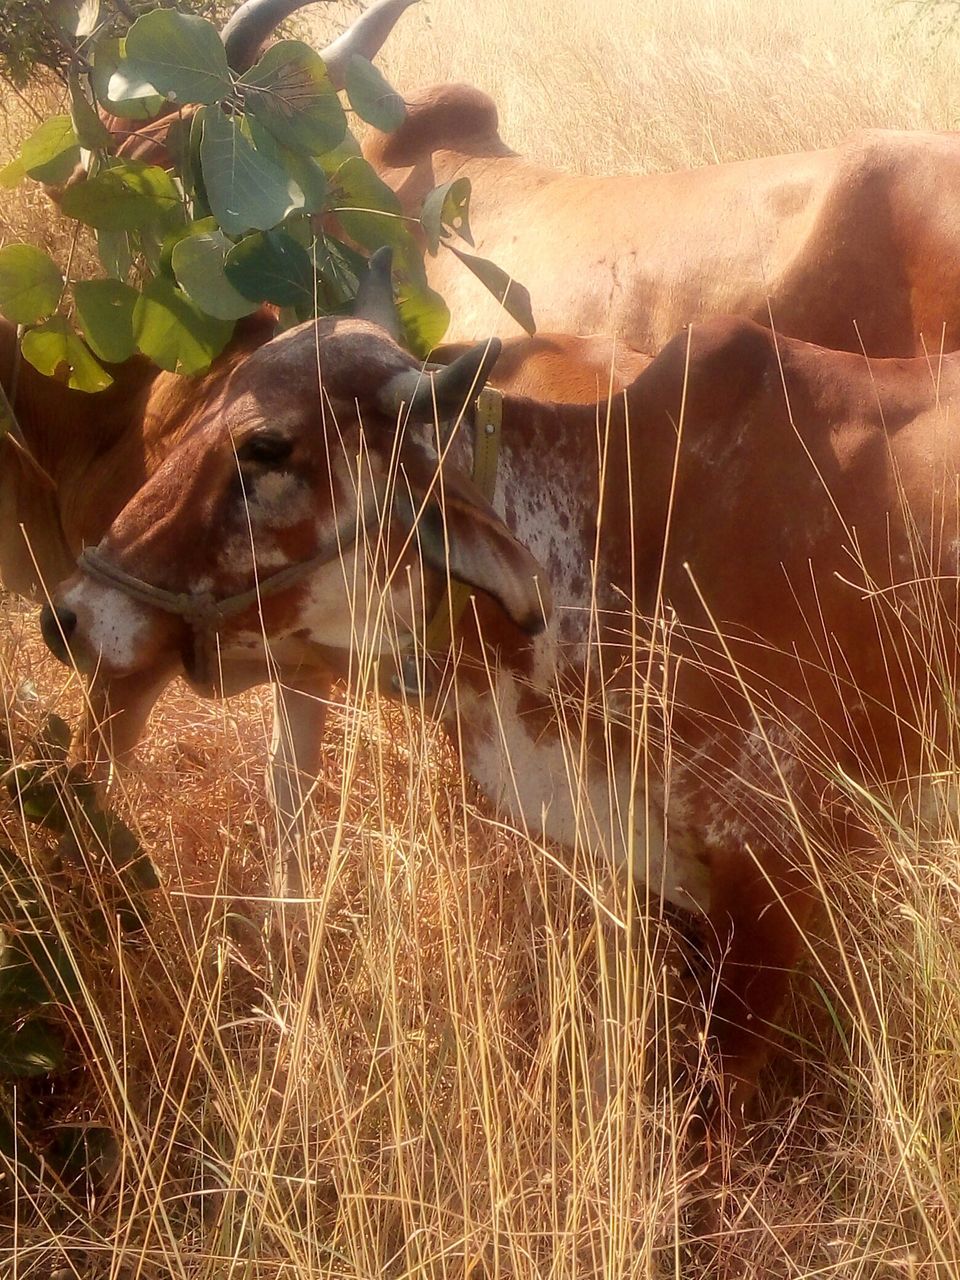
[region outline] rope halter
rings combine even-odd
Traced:
[[[309,558],[295,562],[258,580],[252,588],[229,596],[217,597],[211,592],[175,592],[155,585],[126,572],[110,560],[96,547],[85,548],[77,558],[77,568],[88,576],[138,602],[181,619],[190,627],[193,639],[194,661],[192,674],[199,682],[209,680],[215,668],[216,638],[224,622],[259,604],[264,598],[278,593],[307,577],[315,570],[338,560],[344,546],[355,542],[355,535],[346,540],[338,529],[319,552]]]

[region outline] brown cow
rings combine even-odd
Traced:
[[[742,314],[789,334],[841,350],[907,356],[960,346],[960,142],[957,134],[873,131],[856,134],[832,149],[715,165],[693,170],[651,175],[584,176],[559,173],[516,154],[500,139],[496,106],[484,92],[466,85],[447,84],[407,95],[407,119],[394,133],[369,136],[363,153],[400,197],[404,212],[415,218],[429,189],[455,178],[469,178],[472,188],[470,220],[477,253],[494,261],[529,290],[537,328],[572,333],[617,333],[643,350],[658,351],[684,324],[722,313]],[[520,330],[473,274],[444,249],[427,263],[429,283],[443,296],[453,316],[448,338],[472,341],[492,332],[507,335]]]
[[[431,87],[409,97],[406,121],[389,136],[373,132],[363,147],[368,160],[399,194],[404,212],[415,219],[429,190],[455,177],[471,179],[471,224],[477,248],[528,288],[538,329],[568,333],[615,333],[641,350],[656,351],[684,324],[723,312],[741,314],[808,341],[877,356],[908,355],[960,346],[960,258],[953,229],[960,213],[951,202],[960,190],[960,141],[952,134],[875,131],[856,134],[833,149],[744,161],[667,174],[599,176],[567,175],[532,163],[511,151],[499,136],[496,106],[480,89],[455,84]],[[444,249],[428,263],[429,282],[445,299],[453,315],[450,339],[472,341],[489,332],[512,334],[519,330],[480,282]],[[322,54],[335,84],[341,88],[353,52],[373,59],[399,17],[415,0],[378,0]],[[231,62],[238,70],[248,65],[277,23],[308,0],[247,0],[223,32]],[[169,165],[166,145],[170,116],[142,126],[113,120],[122,154]]]
[[[781,338],[747,320],[717,320],[679,337],[609,406],[559,406],[506,396],[495,513],[479,499],[454,459],[440,473],[415,424],[433,418],[433,400],[416,364],[374,325],[330,318],[291,331],[245,360],[57,598],[59,620],[78,662],[128,680],[200,647],[202,636],[166,607],[177,593],[242,594],[242,609],[215,623],[224,654],[241,661],[262,654],[265,633],[276,662],[357,671],[358,649],[407,653],[442,590],[445,567],[478,591],[456,639],[455,690],[438,701],[471,776],[521,827],[625,865],[653,904],[665,900],[700,917],[720,976],[711,1022],[734,1115],[749,1096],[823,879],[866,838],[848,800],[860,786],[921,800],[940,771],[952,717],[943,700],[957,680],[958,533],[960,357],[947,357],[934,375],[925,359],[874,361]],[[305,705],[295,735],[316,741],[324,716],[320,701]],[[447,654],[425,659],[424,688],[443,684]],[[551,609],[540,562],[558,605],[546,630],[532,638]],[[264,589],[261,610],[249,592],[256,572]]]
[[[275,319],[263,311],[240,322],[230,346],[203,378],[188,378],[161,372],[142,356],[109,368],[115,380],[107,391],[93,395],[71,390],[16,358],[16,328],[0,318],[0,384],[8,394],[16,381],[15,409],[28,453],[11,452],[0,474],[0,580],[7,590],[43,599],[73,571],[78,553],[99,541],[123,506],[143,484],[178,440],[186,422],[218,393],[232,368],[276,333]],[[570,400],[593,401],[611,385],[617,390],[630,381],[648,361],[642,354],[599,340],[544,336],[508,342],[493,376],[498,385],[519,392],[554,382]],[[92,685],[84,749],[98,776],[106,775],[114,758],[123,761],[136,745],[155,700],[181,667],[175,663],[129,680],[100,678]],[[319,735],[287,740],[285,724],[297,725],[313,706],[318,677],[313,672],[277,672],[287,684],[283,711],[279,698],[269,780],[283,831],[289,829],[302,800],[291,768],[318,767]],[[238,690],[263,676],[259,664],[251,677],[244,668],[228,665],[223,674],[227,689]],[[441,348],[433,356],[447,365],[463,354],[463,348]],[[375,254],[375,258],[389,278],[389,258]],[[94,725],[104,725],[107,733],[91,732]]]

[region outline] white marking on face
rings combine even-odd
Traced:
[[[291,475],[278,472],[257,476],[244,493],[245,513],[242,529],[222,541],[217,557],[218,566],[234,575],[252,574],[251,545],[255,546],[257,567],[260,572],[277,570],[289,563],[289,557],[277,545],[272,535],[274,531],[289,529],[311,517],[313,507],[308,487]]]
[[[348,552],[344,558],[320,569],[312,575],[290,632],[308,631],[312,643],[332,648],[355,650],[367,654],[381,654],[391,649],[397,637],[402,639],[416,628],[420,612],[418,605],[422,595],[421,573],[418,567],[412,568],[409,577],[398,574],[388,593],[382,593],[373,580],[371,573],[363,564],[355,569],[355,557]]]
[[[253,586],[253,567],[251,561],[251,538],[249,532],[243,531],[228,538],[224,541],[217,557],[219,567],[236,577],[249,578],[249,586]],[[256,549],[256,563],[258,572],[262,576],[264,572],[272,572],[284,567],[291,562],[288,555],[270,537],[255,537],[252,542]]]
[[[321,569],[312,577],[297,619],[298,627],[307,630],[314,642],[332,647],[348,649],[360,646],[369,628],[367,622],[371,606],[369,586],[366,573],[352,573],[352,558],[342,563],[336,562]]]
[[[148,633],[149,621],[143,609],[123,593],[113,588],[82,578],[62,598],[63,605],[74,610],[82,620],[84,636],[92,652],[100,655],[105,664],[114,671],[128,670],[135,666],[139,647]]]
[[[255,528],[288,528],[310,517],[312,510],[311,494],[307,486],[290,474],[277,471],[257,476],[244,492],[251,525]]]

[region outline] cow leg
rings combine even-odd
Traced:
[[[777,1037],[776,1022],[795,968],[803,952],[803,932],[813,913],[815,900],[809,883],[780,857],[765,859],[763,874],[748,852],[738,856],[744,870],[735,872],[731,861],[726,874],[715,877],[718,888],[710,913],[710,947],[718,975],[710,1015],[709,1035],[717,1050],[719,1071],[719,1106],[708,1127],[738,1132],[756,1090],[758,1075]]]
[[[309,880],[307,841],[307,803],[315,790],[320,772],[321,750],[327,703],[332,680],[327,673],[318,673],[307,677],[298,675],[296,684],[274,684],[274,723],[268,774],[268,788],[277,821],[279,853],[279,894],[285,898],[301,898]]]
[[[112,780],[114,768],[127,762],[140,740],[147,720],[157,700],[171,678],[170,671],[92,682],[88,690],[86,708],[75,752],[88,767],[94,781],[105,790]]]

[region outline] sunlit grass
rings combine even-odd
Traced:
[[[949,807],[922,820],[882,791],[845,784],[873,839],[854,864],[811,841],[830,896],[782,1024],[782,1042],[762,1080],[759,1119],[731,1158],[720,1204],[721,1236],[700,1238],[701,1194],[684,1137],[694,1111],[697,1042],[711,990],[690,932],[675,920],[638,920],[625,892],[594,863],[516,833],[466,783],[442,734],[415,710],[376,702],[373,660],[360,658],[355,675],[361,705],[333,705],[311,849],[312,889],[303,905],[282,911],[264,895],[277,840],[258,779],[267,741],[264,698],[201,705],[176,692],[164,702],[135,773],[120,780],[116,799],[166,873],[150,928],[136,945],[116,934],[74,947],[83,982],[65,1023],[72,1029],[69,1077],[18,1089],[19,1117],[42,1152],[51,1124],[103,1125],[116,1137],[85,1193],[22,1182],[6,1256],[22,1275],[45,1275],[66,1256],[185,1276],[265,1275],[344,1276],[715,1276],[718,1267],[774,1275],[950,1275],[957,1251],[959,1025],[957,919],[960,867]],[[11,612],[4,670],[9,730],[22,755],[48,709],[76,710],[80,691],[41,652],[28,614]],[[50,846],[8,810],[6,835],[46,880]],[[563,723],[574,762],[580,730],[573,713]],[[638,724],[655,720],[639,705],[615,711]],[[941,790],[955,773],[936,755]]]

